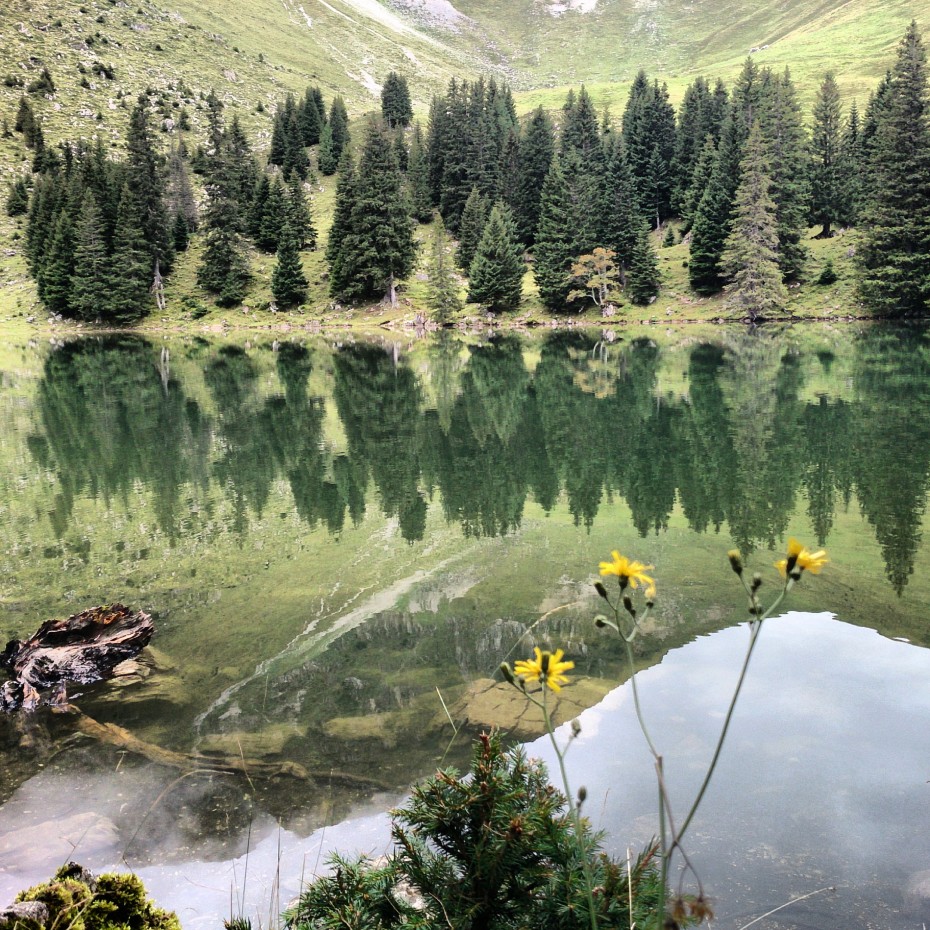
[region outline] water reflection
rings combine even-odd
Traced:
[[[57,538],[66,536],[77,496],[127,500],[139,484],[152,496],[157,524],[169,538],[210,531],[211,506],[190,506],[208,487],[219,488],[234,508],[233,532],[247,534],[250,516],[263,517],[276,481],[287,481],[295,511],[310,528],[322,524],[333,534],[362,519],[371,493],[385,518],[397,518],[403,538],[414,542],[424,537],[428,501],[438,494],[445,517],[469,536],[494,536],[518,529],[528,499],[550,512],[562,494],[578,524],[592,527],[604,500],[624,499],[640,535],[665,530],[678,501],[694,532],[727,530],[741,548],[774,547],[783,537],[802,496],[819,544],[829,544],[836,512],[856,497],[882,548],[888,578],[898,593],[907,585],[920,539],[930,465],[930,363],[924,335],[869,328],[842,348],[844,358],[825,348],[806,355],[794,345],[767,335],[740,333],[689,347],[678,391],[660,389],[664,353],[649,339],[610,346],[580,332],[554,333],[543,339],[531,371],[526,346],[513,336],[467,346],[445,338],[424,349],[426,373],[417,372],[407,355],[377,344],[277,345],[269,367],[267,347],[248,351],[240,346],[196,347],[197,366],[165,371],[164,358],[144,339],[114,338],[71,342],[48,356],[36,399],[39,427],[28,440],[37,467],[54,470],[58,489],[48,516]],[[326,434],[327,403],[333,403],[342,435],[335,445]]]

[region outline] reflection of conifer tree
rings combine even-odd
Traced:
[[[760,333],[748,333],[744,336],[728,340],[731,362],[722,378],[723,391],[731,420],[735,469],[729,493],[728,521],[733,539],[747,553],[760,543],[774,549],[784,536],[793,508],[798,479],[797,455],[799,411],[798,402],[801,374],[795,355],[783,354],[781,344]]]
[[[187,399],[175,378],[162,379],[151,345],[142,339],[107,337],[70,343],[48,356],[38,394],[38,400],[43,436],[33,437],[29,444],[41,464],[56,471],[61,488],[55,520],[58,535],[65,533],[73,501],[83,494],[109,503],[116,499],[129,499],[138,482],[151,491],[158,525],[171,540],[181,533],[181,519],[189,514],[181,502],[181,487],[195,482],[206,470],[209,429],[194,402]]]
[[[398,518],[403,537],[411,541],[421,538],[425,527],[426,505],[419,488],[420,468],[418,455],[421,393],[416,377],[408,365],[395,361],[392,355],[373,345],[357,345],[342,348],[335,357],[335,400],[348,439],[350,459],[366,465],[379,492],[384,516]]]
[[[223,441],[223,454],[215,463],[213,472],[215,479],[231,489],[236,507],[236,530],[243,534],[247,528],[247,507],[260,517],[269,498],[271,486],[276,476],[273,459],[268,455],[265,432],[261,429],[257,374],[252,361],[243,349],[236,346],[223,346],[205,368],[204,379],[216,407],[219,421],[218,429]]]
[[[720,384],[720,373],[725,365],[725,353],[718,345],[700,344],[691,351],[688,368],[689,402],[683,405],[682,415],[678,422],[677,452],[679,493],[683,510],[692,529],[702,534],[712,525],[717,532],[726,518],[728,490],[732,485],[735,456],[732,449],[731,426]]]
[[[603,493],[607,459],[606,434],[616,426],[603,419],[597,395],[583,390],[582,370],[595,342],[591,338],[578,332],[553,333],[544,344],[535,375],[536,394],[549,457],[567,494],[570,510],[577,524],[592,525]]]
[[[902,592],[914,568],[914,557],[920,542],[930,468],[930,352],[925,335],[915,340],[895,331],[872,330],[858,344],[855,374],[857,401],[852,432],[856,458],[856,487],[862,512],[873,526],[885,560],[887,576],[898,593]]]

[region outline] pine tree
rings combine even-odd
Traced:
[[[627,277],[627,290],[633,303],[639,305],[647,305],[659,294],[661,278],[657,258],[651,243],[648,226],[644,224],[639,227]]]
[[[357,180],[355,166],[349,149],[343,155],[336,187],[333,220],[327,241],[326,258],[330,271],[330,293],[335,296],[345,293],[352,280],[352,262],[351,245],[349,241],[352,231],[352,218],[357,208],[356,185]]]
[[[461,269],[467,271],[470,267],[478,248],[487,221],[489,210],[489,205],[486,199],[475,186],[469,196],[464,209],[459,230],[459,243],[456,253],[456,262]]]
[[[518,178],[516,194],[513,204],[514,216],[520,240],[529,246],[534,242],[540,216],[540,205],[543,186],[551,165],[555,150],[555,138],[552,123],[541,105],[533,114],[526,126],[520,143],[518,165]]]
[[[183,212],[176,212],[172,236],[174,249],[176,253],[182,253],[186,251],[189,245],[191,231],[189,227],[188,222]]]
[[[832,234],[832,226],[843,210],[843,192],[840,171],[842,118],[839,90],[833,72],[827,72],[819,88],[813,107],[813,119],[812,149],[813,161],[811,197],[812,201],[812,214],[815,222],[820,223],[822,227],[819,237],[828,239]]]
[[[696,210],[713,174],[717,156],[717,148],[712,136],[708,136],[705,140],[699,158],[692,175],[690,185],[683,195],[679,205],[682,219],[682,235],[690,232]]]
[[[268,196],[265,203],[260,226],[255,242],[259,249],[267,253],[273,253],[277,250],[279,237],[285,217],[286,200],[284,188],[280,178],[275,178],[270,186]]]
[[[147,312],[151,277],[149,254],[143,228],[143,216],[141,206],[127,184],[121,190],[114,236],[114,248],[110,257],[108,279],[108,295],[105,307],[107,319],[114,322],[126,322],[140,318]]]
[[[842,134],[837,172],[840,189],[838,199],[840,210],[837,218],[841,224],[849,226],[858,225],[866,189],[866,184],[863,177],[866,167],[858,109],[855,101],[853,101]]]
[[[344,100],[341,96],[336,96],[332,102],[328,122],[331,132],[337,160],[341,157],[343,151],[350,141],[349,123],[348,114]]]
[[[386,79],[381,92],[381,103],[382,117],[390,128],[407,126],[412,119],[413,113],[408,84],[406,78],[391,70]]]
[[[759,317],[782,311],[788,298],[780,269],[778,252],[777,207],[770,195],[772,184],[762,131],[757,122],[750,132],[741,166],[741,182],[736,194],[732,230],[727,239],[721,262],[723,273],[731,280],[728,289],[732,303],[753,322]]]
[[[452,316],[462,310],[462,304],[458,284],[449,252],[448,239],[441,216],[437,215],[434,226],[430,260],[428,268],[428,300],[434,320],[440,324],[447,324]]]
[[[384,126],[373,121],[369,124],[351,197],[352,201],[347,230],[332,264],[341,269],[341,274],[331,273],[331,288],[340,285],[336,295],[350,298],[371,298],[383,295],[393,306],[396,302],[396,283],[412,272],[416,251],[411,219],[403,187],[403,177],[397,165],[390,137]],[[337,213],[339,208],[337,190]]]
[[[285,148],[282,169],[285,179],[294,173],[302,180],[307,178],[309,167],[309,161],[304,144],[299,115],[295,104],[286,116],[284,139],[285,139]]]
[[[289,222],[285,221],[280,232],[276,256],[277,262],[272,275],[271,288],[274,299],[279,306],[287,307],[299,304],[306,299],[308,283],[301,264],[298,242]]]
[[[305,95],[299,110],[299,117],[303,143],[306,147],[319,144],[322,130],[325,120],[325,110],[321,111],[320,104],[323,98],[318,88],[307,88]],[[319,99],[316,94],[320,94]]]
[[[600,157],[601,136],[599,123],[594,105],[583,84],[576,99],[572,97],[569,105],[564,108],[565,117],[560,142],[560,155],[564,158],[569,151],[573,151],[579,155],[581,164],[589,164]]]
[[[607,170],[602,201],[602,213],[599,226],[598,238],[614,255],[622,280],[626,282],[626,274],[632,266],[634,253],[641,228],[646,223],[641,214],[633,177],[626,157],[625,146],[622,135],[618,134],[612,141],[607,157]]]
[[[247,258],[239,232],[241,222],[236,202],[228,196],[220,183],[208,187],[208,204],[205,217],[206,243],[202,260],[197,272],[198,284],[215,295],[220,306],[234,306],[242,301],[250,275]]]
[[[92,191],[88,189],[85,193],[76,227],[74,258],[74,271],[71,282],[70,311],[75,318],[83,320],[93,320],[106,315],[110,284],[108,278],[109,258],[103,232],[101,215]]]
[[[925,313],[930,299],[930,108],[927,83],[926,55],[916,23],[912,21],[900,45],[892,74],[888,98],[878,114],[869,152],[870,189],[863,217],[865,232],[859,255],[861,292],[870,305],[887,314]]]
[[[250,237],[257,239],[260,235],[271,187],[271,181],[268,174],[262,173],[255,187],[250,204],[245,216],[245,230]]]
[[[499,202],[491,210],[478,248],[469,270],[469,301],[482,304],[492,310],[512,310],[518,306],[522,295],[522,282],[524,271],[522,252],[510,211],[504,204]]]

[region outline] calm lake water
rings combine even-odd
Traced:
[[[500,724],[552,763],[537,721],[493,675],[501,660],[528,655],[533,644],[561,646],[577,664],[559,713],[565,721],[580,713],[583,733],[569,755],[573,783],[588,788],[587,811],[616,854],[641,847],[656,831],[654,777],[631,707],[627,668],[619,644],[592,625],[601,605],[590,584],[612,548],[654,565],[660,595],[647,635],[636,641],[643,701],[681,811],[706,766],[748,636],[741,591],[724,554],[736,544],[776,590],[775,560],[791,534],[829,550],[831,563],[820,578],[805,578],[780,615],[767,623],[718,773],[687,845],[725,928],[738,928],[790,898],[834,886],[754,926],[918,928],[927,917],[909,910],[904,891],[910,875],[930,869],[930,556],[923,538],[930,463],[930,339],[919,331],[826,327],[760,331],[654,328],[653,338],[626,339],[624,331],[433,339],[393,335],[377,341],[298,336],[220,342],[112,337],[0,348],[0,635],[24,638],[44,620],[115,599],[153,613],[157,631],[141,676],[72,696],[84,715],[123,737],[105,742],[87,735],[69,715],[0,718],[0,904],[71,857],[93,868],[132,867],[188,927],[215,927],[233,910],[269,917],[333,849],[379,854],[389,848],[387,810],[438,764],[466,765],[470,738],[484,726]],[[151,761],[161,749],[195,761],[184,769]],[[210,772],[210,762],[245,764],[250,776]]]

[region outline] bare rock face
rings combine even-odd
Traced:
[[[48,922],[49,916],[48,908],[44,903],[35,901],[17,902],[5,908],[0,911],[0,930],[22,926],[25,922],[37,924],[43,926]]]

